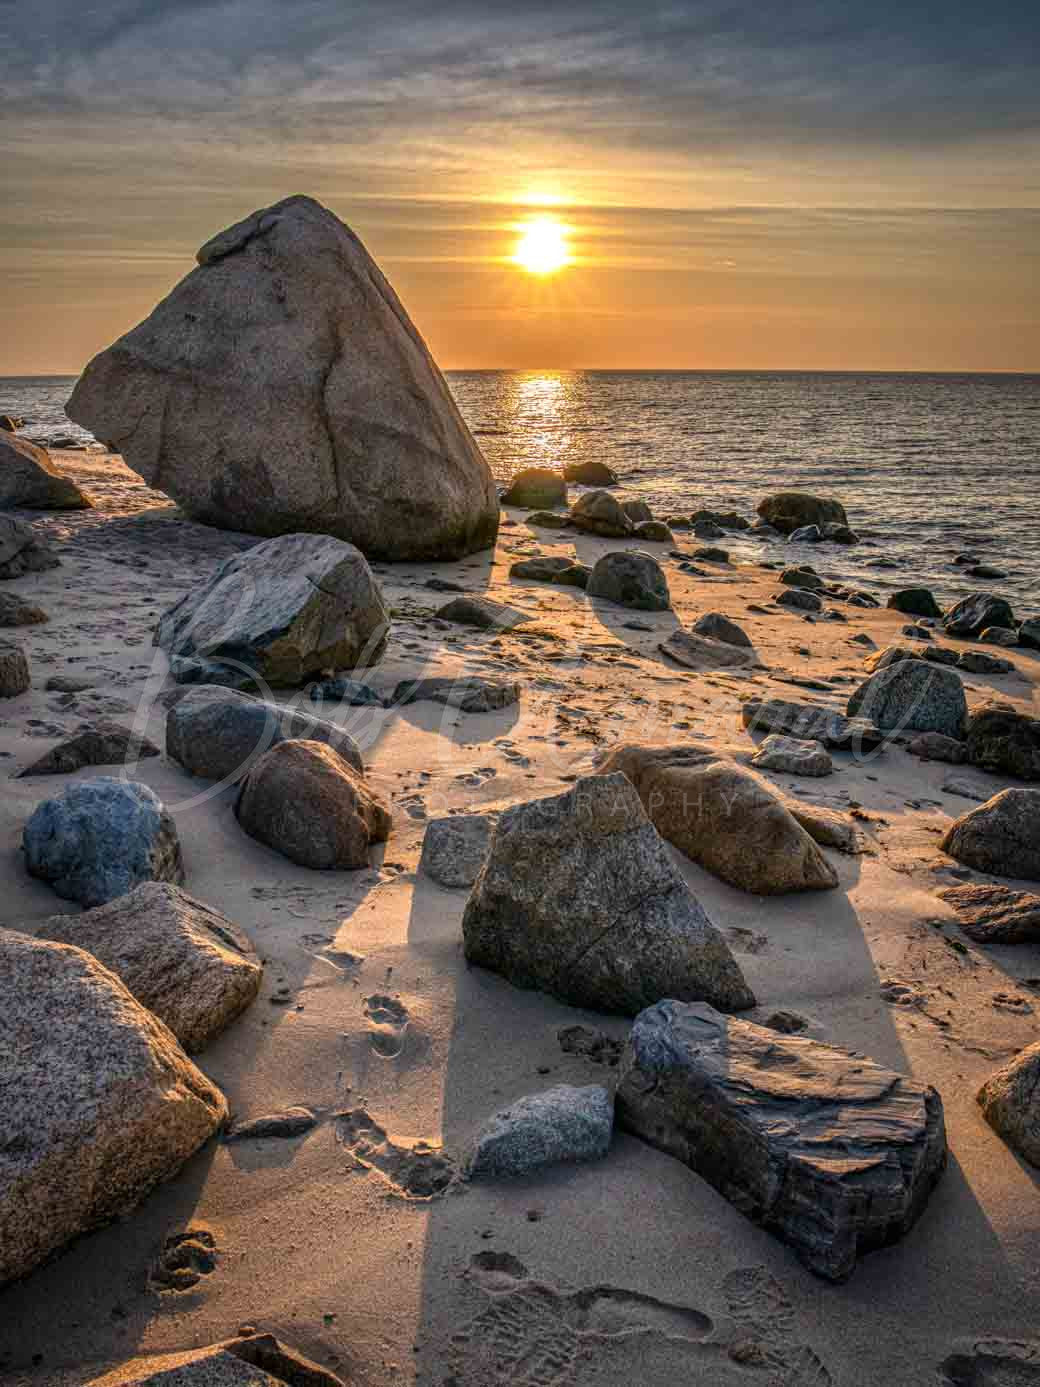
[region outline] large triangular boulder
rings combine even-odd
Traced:
[[[369,555],[393,560],[455,558],[494,543],[500,509],[491,474],[422,338],[385,277],[352,230],[312,198],[295,196],[256,212],[208,241],[197,254],[198,265],[141,323],[90,362],[67,405],[68,415],[115,449],[148,484],[171,495],[194,519],[266,536],[301,530],[333,534],[351,541]]]

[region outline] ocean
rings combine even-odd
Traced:
[[[591,457],[607,464],[619,475],[624,495],[640,496],[661,517],[707,507],[753,514],[756,503],[772,490],[806,490],[840,499],[863,542],[853,547],[770,544],[728,535],[725,543],[735,559],[778,558],[812,562],[820,571],[883,592],[920,582],[947,602],[982,587],[1008,597],[1019,615],[1040,615],[1040,375],[798,372],[465,371],[447,373],[450,386],[494,473],[503,482],[524,466],[559,467]],[[75,378],[0,378],[0,412],[23,416],[27,437],[46,443],[62,438],[93,441],[62,412]],[[1000,580],[966,580],[952,562],[967,550],[1008,573]]]

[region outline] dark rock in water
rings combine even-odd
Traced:
[[[904,614],[932,618],[942,617],[942,611],[930,590],[926,588],[906,588],[891,594],[886,605]]]
[[[520,684],[514,681],[488,679],[478,676],[436,677],[404,680],[398,683],[388,704],[393,707],[424,700],[435,701],[465,712],[485,712],[494,711],[517,703],[520,695]]]
[[[582,1025],[575,1025],[560,1028],[556,1034],[560,1048],[564,1053],[577,1055],[596,1063],[613,1067],[617,1066],[623,1047],[622,1043],[602,1031]]]
[[[714,640],[719,640],[736,647],[752,648],[753,643],[743,628],[720,613],[710,612],[700,617],[692,629],[694,633]]]
[[[1018,641],[1021,646],[1035,650],[1040,650],[1040,617],[1024,620],[1018,630]]]
[[[619,1068],[618,1117],[629,1130],[684,1162],[713,1185],[743,1213],[790,1245],[811,1271],[834,1282],[848,1279],[861,1255],[904,1237],[922,1213],[947,1161],[943,1105],[937,1091],[848,1051],[723,1016],[709,1006],[666,1000],[637,1016]]]
[[[24,650],[16,641],[0,640],[0,698],[8,698],[15,697],[28,690],[32,684],[28,659]]]
[[[15,628],[46,623],[49,619],[48,614],[43,609],[24,600],[19,595],[0,592],[0,628]]]
[[[808,612],[820,612],[823,607],[823,600],[815,593],[801,587],[790,587],[772,596],[778,606],[787,607]]]
[[[564,467],[563,474],[565,479],[576,483],[598,487],[608,487],[618,484],[619,479],[610,467],[600,461],[588,460],[583,462],[569,464]]]
[[[987,593],[975,593],[959,601],[944,615],[943,624],[948,636],[975,639],[987,628],[993,626],[1013,628],[1015,624],[1012,608],[1005,600]]]
[[[570,521],[579,529],[606,537],[626,537],[632,534],[634,526],[616,498],[603,489],[585,493],[572,507],[570,513]]]
[[[994,875],[1040,881],[1040,790],[1013,788],[999,793],[955,821],[941,842],[941,849],[961,863],[978,871]]]
[[[298,1106],[235,1123],[226,1134],[224,1140],[229,1144],[247,1140],[290,1139],[300,1136],[313,1129],[317,1122],[315,1114],[305,1107]]]
[[[541,1093],[524,1096],[494,1115],[478,1134],[468,1165],[470,1178],[523,1176],[552,1164],[600,1159],[609,1151],[613,1126],[613,1100],[605,1088],[597,1085],[578,1088],[567,1085],[559,1085]]]
[[[493,544],[500,514],[495,484],[439,370],[398,298],[357,237],[328,210],[309,197],[295,196],[258,211],[215,237],[198,251],[199,264],[148,317],[87,366],[66,406],[68,416],[114,447],[146,482],[166,490],[195,520],[266,536],[297,532],[333,534],[374,557],[396,560],[453,559]]]
[[[674,543],[674,537],[668,526],[658,520],[648,519],[636,524],[634,538],[651,542],[662,543]]]
[[[470,887],[478,876],[486,858],[497,818],[487,814],[458,814],[430,820],[427,824],[418,869],[446,888]]]
[[[965,553],[960,553],[953,560],[954,565],[959,566],[975,565],[982,561],[975,554]]]
[[[864,591],[855,590],[849,593],[846,599],[850,605],[865,608],[875,609],[880,607],[880,602],[874,595]]]
[[[1007,572],[988,564],[976,564],[966,569],[966,575],[974,578],[992,580],[1004,579],[1008,577]]]
[[[45,540],[39,538],[29,524],[12,516],[0,514],[0,579],[12,579],[31,572],[41,572],[58,566],[60,561],[51,551]]]
[[[742,705],[741,716],[744,727],[751,731],[774,732],[823,743],[829,749],[859,751],[873,750],[884,742],[884,733],[871,721],[865,718],[850,718],[837,711],[812,704],[797,703],[776,699],[763,700],[751,699]]]
[[[1040,942],[1040,896],[995,884],[964,884],[940,890],[937,895],[956,911],[961,929],[973,940],[986,944],[1015,944]]]
[[[721,512],[708,509],[701,509],[691,515],[690,524],[710,523],[720,528],[744,531],[750,529],[752,523],[735,511]]]
[[[21,777],[52,774],[71,774],[86,766],[101,765],[134,764],[141,759],[158,756],[160,749],[146,738],[112,721],[100,721],[58,744],[43,756],[19,773]]]
[[[22,839],[29,874],[49,882],[58,895],[90,907],[104,904],[148,880],[182,883],[184,875],[180,846],[174,821],[156,794],[143,783],[104,776],[68,786],[58,797],[41,802],[25,825]]]
[[[46,450],[10,433],[0,430],[0,507],[54,510],[92,508],[93,502],[71,479],[64,476],[55,469]]]
[[[725,537],[724,529],[713,521],[709,520],[700,520],[693,523],[693,532],[696,537],[704,539],[719,539]]]
[[[814,525],[821,528],[828,523],[847,525],[847,516],[842,505],[835,500],[821,498],[810,494],[794,492],[782,492],[767,497],[760,502],[756,509],[761,518],[783,534],[790,534],[803,527]]]
[[[572,517],[568,514],[561,514],[550,511],[539,510],[531,513],[526,518],[526,523],[535,527],[562,529],[570,525]]]
[[[997,774],[1008,775],[1027,781],[1040,781],[1040,720],[1031,717],[1004,703],[990,703],[974,710],[969,720],[966,734],[967,758],[971,764]]]
[[[547,468],[533,467],[524,469],[512,477],[509,487],[502,497],[502,504],[543,509],[567,505],[567,487],[565,477],[560,473]]]
[[[826,588],[826,584],[813,569],[807,566],[788,567],[781,573],[779,581],[784,585],[792,588],[813,591],[819,591]]]
[[[967,759],[967,748],[964,742],[938,732],[926,732],[913,739],[907,746],[907,752],[922,759],[953,764],[961,764]]]
[[[437,615],[440,619],[484,629],[509,630],[532,619],[529,615],[485,598],[457,597],[438,610]]]
[[[644,501],[634,498],[620,501],[621,508],[631,521],[636,525],[653,519],[652,511]]]
[[[335,678],[316,683],[309,689],[309,696],[312,701],[318,703],[337,703],[352,706],[382,706],[383,701],[380,695],[368,685],[349,678]]]
[[[821,532],[822,541],[851,545],[859,542],[859,535],[847,525],[836,523],[828,523],[823,526]]]
[[[667,581],[659,563],[649,555],[638,551],[612,551],[600,557],[593,568],[587,584],[588,595],[601,597],[619,605],[639,610],[657,611],[670,609],[671,604]]]
[[[622,775],[583,777],[566,793],[506,809],[500,818],[485,865],[462,917],[467,961],[499,973],[517,986],[545,991],[573,1005],[631,1015],[660,997],[708,998],[723,1008],[741,1009],[755,1002],[726,944],[689,891],[628,780]]]
[[[459,583],[434,576],[426,579],[424,585],[428,589],[439,592],[463,593],[467,590],[464,585]]]
[[[884,731],[908,731],[939,732],[956,739],[961,739],[967,717],[967,704],[962,682],[954,671],[922,660],[910,659],[896,662],[876,671],[853,692],[848,701],[847,714],[866,717]]]

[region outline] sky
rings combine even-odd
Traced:
[[[0,91],[0,265],[8,326],[0,342],[0,374],[70,374],[140,319],[192,267],[195,249],[224,225],[294,192],[324,201],[360,235],[391,280],[443,368],[594,368],[1040,370],[1040,4],[1033,0],[685,0],[508,0],[0,0],[0,49],[7,59]],[[571,261],[554,275],[531,275],[512,257],[525,225],[539,215],[561,223]]]

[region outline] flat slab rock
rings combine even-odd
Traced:
[[[477,676],[449,676],[399,681],[388,704],[392,707],[424,700],[438,702],[465,712],[489,712],[513,705],[519,701],[520,683],[513,681],[487,679]]]
[[[870,720],[849,717],[840,712],[817,705],[792,702],[778,699],[761,700],[751,699],[742,704],[741,715],[742,723],[747,730],[778,733],[806,740],[818,741],[831,750],[868,750],[881,746],[885,735]]]
[[[102,720],[58,744],[18,774],[22,777],[53,774],[71,774],[87,766],[100,765],[133,765],[141,759],[159,756],[159,748],[146,738],[115,722]]]
[[[723,668],[744,668],[757,664],[757,656],[753,650],[739,647],[727,641],[680,629],[676,629],[666,640],[659,643],[659,649],[670,658],[683,666],[696,670]]]
[[[961,929],[977,943],[1014,944],[1040,942],[1040,895],[1016,890],[998,884],[965,884],[944,889],[937,894],[956,911]]]
[[[613,1101],[607,1090],[599,1085],[583,1086],[559,1085],[541,1093],[524,1096],[493,1116],[478,1135],[467,1168],[470,1177],[523,1176],[551,1164],[592,1160],[604,1157],[609,1150],[613,1127]]]
[[[829,753],[819,742],[788,737],[778,734],[770,734],[762,743],[751,762],[756,768],[812,777],[820,777],[833,773],[833,763]]]
[[[252,1333],[199,1349],[138,1358],[87,1383],[84,1387],[347,1387],[342,1379],[278,1340],[272,1334]]]
[[[936,1091],[851,1052],[796,1035],[787,1035],[720,1014],[706,1004],[665,1000],[637,1016],[619,1067],[618,1118],[628,1129],[692,1167],[747,1216],[790,1244],[810,1270],[830,1280],[843,1281],[853,1272],[859,1255],[899,1240],[919,1218],[945,1165],[947,1148],[942,1103]]]

